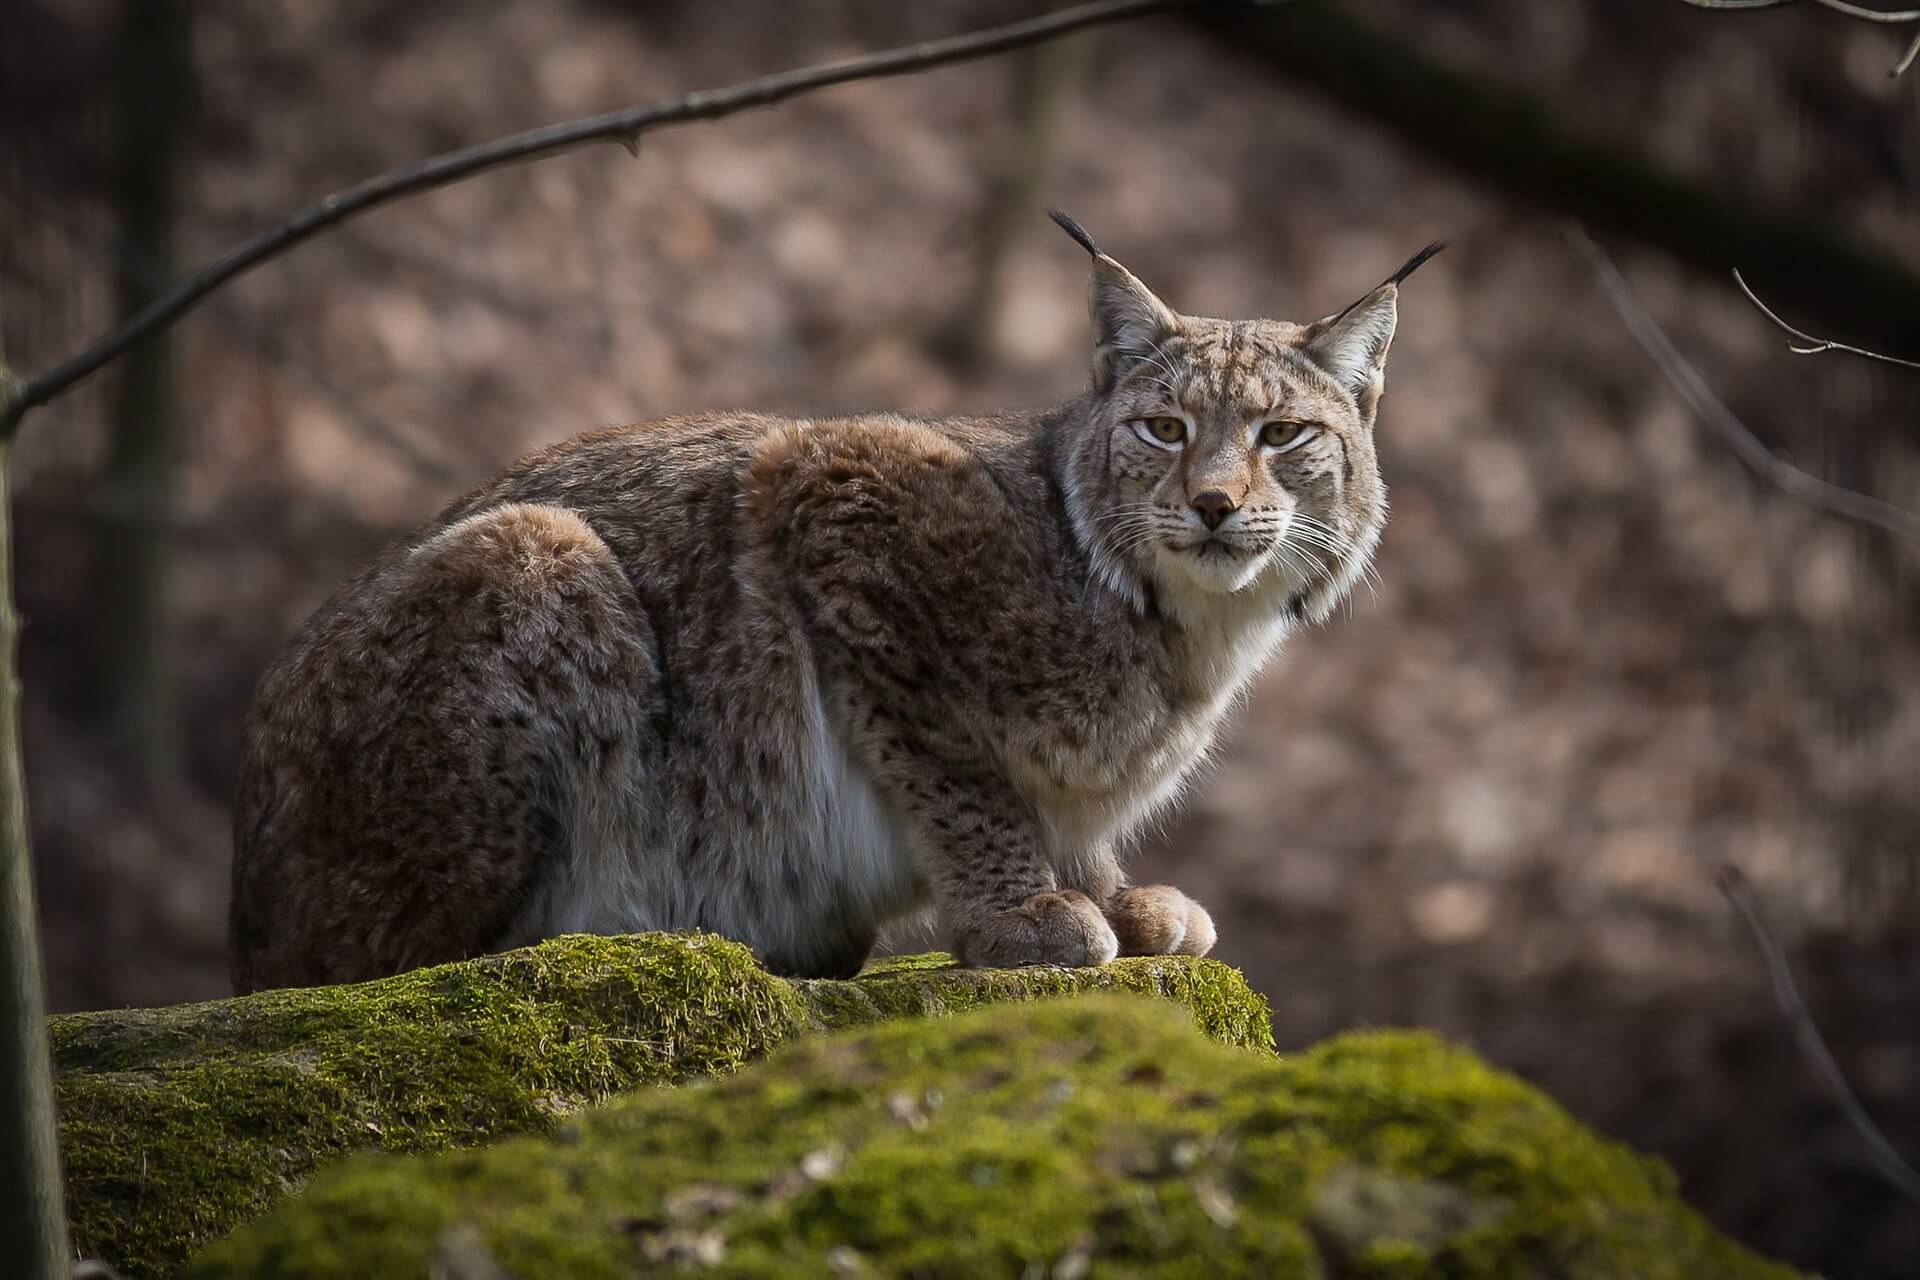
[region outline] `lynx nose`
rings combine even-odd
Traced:
[[[1234,500],[1221,490],[1208,490],[1191,498],[1191,505],[1200,515],[1209,530],[1216,529],[1237,508]]]

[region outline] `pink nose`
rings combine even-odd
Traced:
[[[1191,498],[1191,505],[1200,515],[1209,530],[1216,529],[1237,508],[1234,500],[1221,490],[1209,490]]]

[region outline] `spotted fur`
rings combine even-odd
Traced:
[[[360,980],[565,933],[703,928],[746,941],[780,973],[837,976],[858,970],[883,923],[931,905],[951,947],[966,964],[1102,963],[1119,952],[1206,952],[1215,936],[1205,910],[1168,886],[1128,887],[1114,851],[1189,780],[1233,699],[1292,626],[1324,618],[1366,568],[1387,512],[1371,437],[1400,276],[1316,325],[1180,317],[1081,232],[1093,260],[1094,371],[1091,391],[1048,411],[929,421],[889,415],[799,421],[744,414],[682,418],[580,436],[524,460],[385,554],[316,613],[261,682],[247,722],[236,814],[230,954],[237,989]],[[1266,423],[1309,424],[1288,448],[1263,443]],[[1178,419],[1186,438],[1171,448],[1143,425]]]

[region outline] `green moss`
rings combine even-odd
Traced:
[[[728,1073],[796,1035],[897,1017],[1109,987],[1162,994],[1190,1005],[1199,1024],[1230,1044],[1269,1045],[1265,1004],[1234,971],[1216,963],[1175,959],[1126,961],[1098,971],[963,972],[941,955],[884,962],[856,981],[788,983],[759,970],[745,948],[708,935],[557,938],[534,948],[361,985],[277,992],[183,1007],[59,1016],[50,1020],[69,1208],[77,1248],[130,1276],[169,1275],[197,1247],[278,1202],[321,1164],[354,1150],[421,1151],[472,1145],[505,1135],[551,1132],[561,1116],[627,1089]]]
[[[559,1139],[517,1139],[481,1152],[355,1159],[320,1176],[301,1196],[204,1253],[191,1272],[198,1277],[420,1275],[458,1255],[470,1273],[497,1266],[524,1280],[632,1276],[680,1265],[713,1276],[1099,1274],[1168,1277],[1513,1277],[1760,1280],[1791,1275],[1716,1235],[1677,1199],[1665,1167],[1589,1133],[1539,1093],[1426,1034],[1350,1034],[1288,1059],[1233,1051],[1202,1039],[1178,1013],[1146,1000],[1093,996],[805,1040],[728,1079],[633,1095],[575,1117]]]
[[[833,1031],[901,1017],[953,1015],[988,1005],[1105,991],[1157,996],[1184,1005],[1203,1034],[1228,1045],[1272,1052],[1273,1045],[1268,1006],[1235,969],[1216,963],[1157,957],[1121,959],[1099,969],[961,969],[942,952],[877,960],[853,982],[804,982],[795,984],[820,1027]]]

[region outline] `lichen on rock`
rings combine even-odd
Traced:
[[[196,1248],[279,1202],[320,1166],[355,1150],[424,1151],[472,1145],[508,1135],[547,1132],[576,1109],[634,1088],[729,1073],[795,1036],[912,1014],[940,1014],[985,1004],[1111,988],[1161,995],[1188,1005],[1198,1026],[1229,1044],[1270,1047],[1266,1005],[1233,970],[1217,963],[1173,958],[1123,961],[1099,970],[964,971],[937,955],[886,961],[852,982],[787,982],[765,973],[744,947],[712,936],[651,934],[620,937],[569,936],[530,948],[358,985],[283,991],[173,1008],[62,1015],[50,1020],[68,1204],[76,1247],[132,1278],[172,1274]]]
[[[556,1137],[511,1140],[484,1151],[350,1159],[258,1223],[211,1247],[191,1269],[195,1277],[422,1275],[452,1265],[533,1280],[679,1272],[732,1277],[811,1275],[1079,1275],[1393,1278],[1551,1276],[1577,1280],[1761,1280],[1792,1275],[1717,1235],[1680,1202],[1666,1167],[1589,1133],[1540,1093],[1425,1033],[1353,1033],[1287,1058],[1234,1051],[1209,1042],[1165,1003],[1098,995],[804,1039],[765,1063],[724,1079],[631,1095],[571,1118]]]

